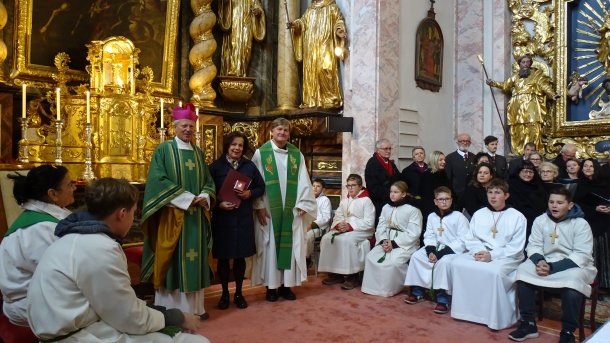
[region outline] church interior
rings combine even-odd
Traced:
[[[497,137],[497,154],[521,160],[525,143],[533,142],[542,160],[552,161],[562,154],[564,145],[575,146],[575,159],[594,159],[607,168],[610,162],[610,3],[597,0],[380,0],[214,0],[0,0],[0,238],[22,211],[12,197],[12,182],[6,176],[45,164],[66,166],[76,185],[74,210],[84,204],[84,187],[95,179],[108,177],[126,178],[143,194],[156,146],[175,137],[173,110],[189,103],[197,109],[193,144],[204,152],[207,166],[223,155],[223,137],[237,131],[249,140],[248,159],[269,139],[274,120],[283,117],[290,121],[290,142],[302,152],[310,178],[323,180],[334,211],[347,195],[346,178],[351,174],[365,175],[366,162],[378,153],[380,139],[391,144],[391,158],[400,172],[414,161],[413,148],[424,147],[426,154],[456,152],[459,134],[469,134],[470,153],[486,152],[485,136]],[[515,328],[497,330],[433,313],[432,302],[417,308],[403,303],[409,288],[394,297],[377,297],[320,284],[326,274],[310,266],[307,283],[295,288],[297,302],[265,303],[265,286],[244,287],[251,309],[222,311],[214,308],[222,292],[216,280],[204,295],[210,318],[197,331],[214,342],[359,342],[508,341],[507,334]],[[579,334],[593,342],[610,342],[610,326],[604,324],[610,317],[610,284],[601,283],[583,305]],[[536,109],[514,110],[518,95],[509,78],[519,73],[521,57],[528,54],[531,66],[548,85],[536,94]],[[151,285],[140,284],[139,273],[143,234],[137,226],[141,208],[136,211],[136,223],[124,242],[133,285],[138,295],[150,301]],[[556,342],[562,329],[557,297],[549,296],[539,310],[546,318],[538,323],[540,337],[534,342]],[[307,10],[333,5],[336,10],[305,24]],[[27,342],[17,334],[4,336],[12,325],[3,319],[0,342]],[[602,234],[606,250],[610,245],[610,234]],[[315,41],[304,32],[320,33]],[[606,215],[605,230],[610,230],[610,217]],[[216,271],[216,261],[211,259],[211,269]]]

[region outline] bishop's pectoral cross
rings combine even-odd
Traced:
[[[550,234],[551,240],[551,244],[555,244],[555,240],[559,237],[557,234],[555,230]]]
[[[492,227],[491,231],[493,235],[494,240],[496,237],[496,235],[498,232],[495,226],[493,227]]]
[[[442,236],[443,232],[445,231],[443,227],[441,226],[437,229],[439,233],[439,236]]]

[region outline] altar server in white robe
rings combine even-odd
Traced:
[[[460,212],[452,210],[452,192],[448,187],[442,186],[434,189],[434,202],[437,208],[435,212],[429,214],[423,240],[425,245],[412,255],[404,283],[411,287],[411,293],[404,301],[409,304],[415,304],[424,300],[425,289],[432,289],[436,295],[436,302],[435,313],[443,314],[447,312],[450,302],[450,298],[447,292],[451,285],[451,262],[457,256],[465,252],[465,247],[463,238],[467,236],[469,229],[469,223],[465,216]]]
[[[2,311],[12,324],[20,326],[29,326],[27,320],[27,292],[33,274],[39,262],[42,255],[49,245],[57,239],[54,233],[57,222],[72,213],[66,207],[74,202],[74,187],[67,168],[60,166],[42,165],[29,171],[27,176],[18,174],[9,174],[9,178],[14,180],[13,194],[18,204],[22,207],[23,211],[10,226],[0,244],[0,290],[2,294],[3,302]]]
[[[130,284],[126,258],[118,240],[124,237],[132,226],[138,198],[138,190],[126,180],[103,178],[93,182],[84,193],[88,211],[74,213],[58,223],[55,232],[59,238],[46,250],[33,276],[28,293],[28,320],[35,335],[43,341],[64,342],[121,342],[125,343],[148,342],[177,342],[202,343],[209,342],[205,337],[178,332],[173,338],[168,334],[157,332],[168,326],[180,326],[188,330],[197,330],[200,321],[198,316],[182,313],[179,309],[159,310],[147,307],[145,302],[137,298]]]
[[[364,270],[366,254],[370,251],[370,243],[368,239],[374,235],[375,207],[369,196],[368,190],[363,187],[362,176],[355,174],[351,174],[347,177],[346,184],[348,192],[347,198],[341,201],[335,215],[329,232],[323,236],[320,245],[320,258],[318,270],[324,272],[328,272],[329,276],[321,282],[326,285],[342,283],[341,288],[347,290],[351,290],[359,285],[359,278],[358,273]]]
[[[289,143],[290,133],[290,122],[284,118],[276,118],[271,125],[271,139],[255,151],[252,160],[263,177],[266,185],[265,194],[254,201],[253,206],[258,218],[255,222],[255,236],[257,252],[253,259],[252,276],[252,285],[263,284],[267,287],[266,301],[276,302],[280,296],[288,301],[297,299],[290,287],[301,285],[307,278],[306,253],[306,244],[305,235],[307,226],[316,218],[316,203],[304,157],[297,147]]]
[[[487,197],[490,205],[475,212],[470,222],[469,233],[466,238],[465,243],[468,253],[456,257],[452,262],[452,298],[451,317],[483,324],[494,330],[506,328],[516,323],[517,319],[516,302],[516,269],[523,260],[524,256],[523,250],[526,238],[526,219],[521,213],[514,209],[506,206],[506,201],[509,196],[507,182],[501,179],[494,179],[487,187]]]
[[[597,272],[595,267],[592,253],[593,249],[593,238],[591,229],[584,217],[584,212],[572,202],[570,191],[564,188],[557,188],[550,191],[547,212],[536,218],[533,224],[527,247],[528,259],[520,265],[517,271],[519,307],[521,322],[519,328],[509,334],[509,338],[516,341],[522,341],[528,338],[539,337],[535,321],[536,305],[535,291],[539,287],[556,288],[561,290],[562,299],[561,303],[562,309],[560,342],[575,342],[573,333],[577,326],[582,303],[591,293],[590,285],[595,279]]]
[[[321,237],[327,232],[330,225],[330,223],[332,208],[330,200],[324,192],[326,185],[325,181],[319,178],[315,178],[312,183],[313,191],[316,198],[317,208],[317,215],[315,220],[308,226],[306,235],[307,245],[307,257],[309,258],[313,252],[314,244],[314,240]]]
[[[367,254],[361,291],[368,294],[389,297],[398,294],[403,288],[409,260],[419,246],[419,238],[421,233],[422,217],[420,210],[406,203],[408,187],[404,181],[398,181],[393,183],[390,189],[390,198],[391,202],[383,207],[375,234],[377,245]]]

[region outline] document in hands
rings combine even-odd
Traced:
[[[238,172],[234,169],[230,169],[219,191],[219,197],[221,201],[226,201],[235,204],[237,208],[241,203],[241,199],[237,195],[236,191],[243,191],[247,190],[251,182],[251,178]]]

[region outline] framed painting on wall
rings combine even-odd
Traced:
[[[434,9],[431,5],[427,17],[422,20],[418,26],[416,33],[415,76],[416,83],[418,87],[435,92],[439,91],[442,85],[443,53],[443,47],[444,43],[442,31],[438,23],[436,22]]]
[[[58,52],[66,52],[70,57],[68,77],[77,82],[86,82],[89,78],[85,70],[88,64],[86,45],[95,40],[103,40],[112,36],[123,36],[131,40],[140,51],[139,68],[150,66],[154,72],[153,91],[160,93],[171,93],[176,60],[177,29],[180,0],[152,1],[126,0],[20,0],[16,5],[13,70],[11,74],[12,78],[50,88],[55,84],[51,74],[58,72],[54,66],[54,59]]]

